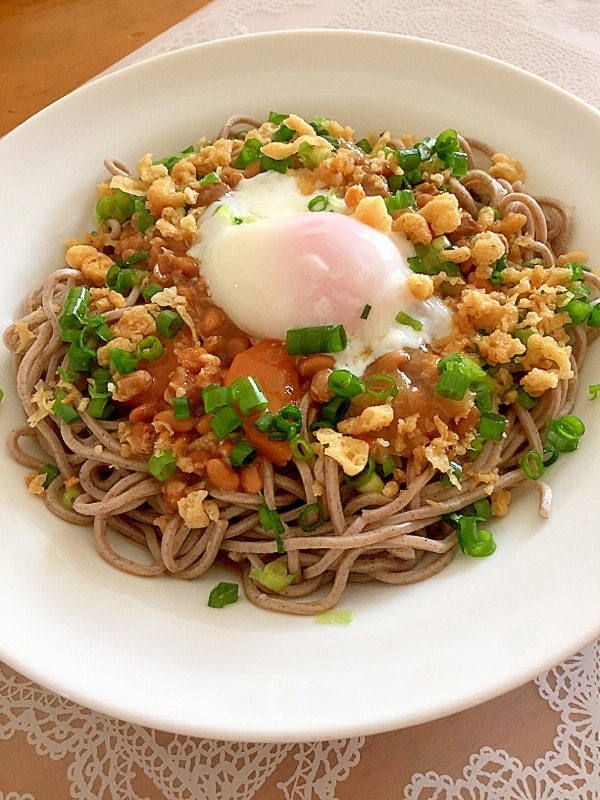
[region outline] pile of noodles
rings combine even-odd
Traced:
[[[216,560],[242,567],[244,589],[249,601],[265,609],[308,616],[334,607],[348,583],[380,582],[399,585],[422,581],[440,572],[452,561],[457,549],[457,537],[441,517],[489,495],[485,487],[465,478],[460,490],[443,483],[439,472],[430,467],[416,476],[411,457],[406,460],[406,486],[393,500],[381,494],[360,494],[340,482],[337,462],[324,454],[309,462],[293,460],[283,469],[263,458],[264,497],[269,507],[277,509],[285,528],[283,539],[289,573],[298,575],[295,583],[275,593],[249,578],[250,568],[262,569],[277,553],[277,541],[259,523],[260,498],[256,495],[206,488],[220,508],[220,518],[203,529],[189,529],[179,516],[173,516],[162,533],[154,519],[166,513],[161,501],[160,484],[149,474],[146,461],[123,457],[117,435],[118,421],[101,421],[81,412],[81,420],[71,425],[49,416],[33,427],[25,426],[12,431],[8,440],[8,452],[17,463],[36,470],[52,459],[62,473],[42,495],[49,510],[61,519],[77,525],[92,526],[98,552],[111,566],[139,576],[166,574],[189,580],[204,574]],[[548,421],[570,412],[577,394],[577,378],[589,342],[581,325],[572,329],[572,379],[546,391],[530,412],[517,403],[506,408],[507,434],[501,442],[487,441],[472,467],[478,474],[500,470],[494,491],[527,485],[540,493],[540,516],[548,517],[552,491],[545,483],[527,478],[519,465],[521,456],[532,449],[543,455],[543,434]],[[523,232],[534,240],[529,257],[541,257],[546,268],[554,265],[556,256],[566,251],[572,226],[569,208],[554,198],[529,196],[518,182],[513,185],[474,167],[474,149],[490,157],[495,151],[480,141],[461,138],[461,147],[469,156],[470,169],[463,179],[450,178],[450,186],[461,207],[475,217],[483,204],[497,208],[501,218],[514,211],[527,217]],[[51,383],[65,360],[66,348],[57,319],[68,289],[83,282],[80,272],[67,268],[56,271],[27,299],[23,319],[36,338],[24,354],[16,354],[19,341],[13,325],[3,339],[14,355],[18,393],[27,417],[37,410],[31,398],[39,381]],[[107,534],[109,529],[142,546],[152,558],[140,564],[114,551]],[[299,527],[297,518],[306,505],[319,501],[323,507],[326,521],[310,536]],[[82,493],[75,501],[71,512],[60,503],[65,479],[77,475]],[[304,420],[303,436],[308,438],[307,423],[314,402],[307,393],[300,402]],[[31,454],[20,440],[34,439],[47,455],[42,459]],[[583,278],[597,290],[600,279],[587,271]],[[135,305],[140,293],[135,287],[127,299],[128,306]],[[109,323],[117,320],[124,310],[113,310],[106,315]],[[222,132],[226,135],[242,118],[233,118]],[[314,497],[315,482],[325,487],[324,495]]]

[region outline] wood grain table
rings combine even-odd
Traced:
[[[96,75],[204,5],[207,0],[125,0],[116,4],[101,0],[0,0],[0,135],[4,135],[33,114]],[[470,756],[484,746],[505,750],[528,766],[552,747],[560,717],[540,696],[535,684],[529,683],[498,699],[446,719],[405,730],[368,737],[361,751],[360,763],[335,790],[338,800],[400,800],[413,774],[431,770],[458,780]],[[67,772],[75,756],[54,760],[38,753],[28,742],[25,730],[4,741],[0,739],[0,799],[29,793],[37,800],[67,800],[72,788]],[[294,766],[291,752],[255,796],[257,800],[280,800],[283,796],[276,783],[285,779]],[[140,774],[135,784],[137,794],[160,800],[165,797],[146,776]],[[4,676],[13,674],[2,664]]]

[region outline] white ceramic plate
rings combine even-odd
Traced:
[[[552,520],[544,523],[536,514],[536,497],[530,493],[518,497],[507,520],[493,525],[499,548],[493,557],[479,561],[459,556],[447,570],[430,581],[410,587],[358,586],[348,588],[340,606],[357,611],[351,626],[317,626],[311,618],[294,618],[257,610],[244,599],[220,611],[207,608],[209,589],[230,574],[219,567],[192,584],[167,578],[142,579],[117,572],[97,556],[90,531],[59,522],[25,491],[22,469],[0,453],[0,655],[10,665],[63,695],[112,715],[162,729],[219,738],[273,741],[310,740],[369,733],[418,723],[456,711],[509,690],[565,658],[600,633],[599,476],[600,407],[588,403],[585,390],[576,408],[588,427],[579,453],[562,457],[549,474],[555,491]],[[242,112],[265,118],[270,110],[290,110],[309,118],[319,113],[354,126],[362,135],[373,129],[434,135],[449,126],[482,139],[520,159],[529,171],[528,189],[554,195],[576,207],[576,244],[592,252],[591,264],[599,267],[597,233],[600,216],[600,114],[558,88],[500,62],[447,46],[385,34],[312,31],[268,34],[215,42],[170,54],[91,83],[38,114],[0,142],[2,275],[0,317],[3,328],[16,314],[22,297],[62,262],[62,241],[90,226],[96,183],[104,178],[103,159],[109,154],[132,164],[148,150],[160,158],[216,132],[229,114]],[[6,350],[1,354],[0,381],[6,393],[0,412],[0,435],[22,421]],[[584,371],[583,386],[600,380],[600,360],[595,352]]]

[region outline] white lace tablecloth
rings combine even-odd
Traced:
[[[520,690],[475,710],[407,732],[303,745],[242,744],[200,740],[153,731],[91,711],[53,694],[3,667],[0,673],[0,738],[19,755],[0,775],[0,800],[64,800],[49,787],[49,760],[67,762],[63,795],[84,800],[267,800],[529,800],[592,800],[600,798],[600,645],[598,641],[535,681],[539,695],[526,697]],[[600,108],[600,0],[514,0],[491,3],[478,0],[348,0],[216,0],[108,70],[191,44],[251,32],[292,28],[351,28],[401,33],[456,44],[509,62],[546,78]],[[527,736],[539,742],[518,742],[519,757],[493,744],[511,741],[510,729],[528,723],[521,718],[534,710],[545,720],[542,727],[529,724]],[[472,728],[473,749],[447,754],[432,745],[431,738],[452,739],[455,730],[464,749]],[[444,765],[451,762],[453,775],[444,774]],[[32,762],[21,763],[31,749]],[[23,736],[30,748],[23,751]]]

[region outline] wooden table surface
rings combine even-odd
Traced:
[[[80,85],[206,4],[207,0],[163,0],[153,3],[142,0],[125,0],[117,4],[99,0],[0,0],[0,135],[4,135],[33,114]],[[484,746],[504,749],[528,765],[551,748],[559,717],[540,697],[534,684],[530,683],[498,699],[446,719],[402,731],[369,737],[362,751],[360,764],[336,790],[338,800],[398,800],[404,796],[403,789],[415,772],[433,771],[459,778],[471,755]],[[68,760],[54,761],[36,754],[23,733],[0,743],[0,791],[31,792],[37,800],[64,800],[69,797]],[[259,800],[280,800],[282,795],[276,784],[289,770],[290,755],[255,797]],[[138,791],[156,800],[162,800],[162,795],[142,776]]]

